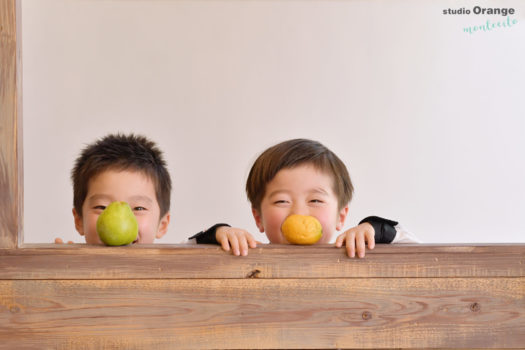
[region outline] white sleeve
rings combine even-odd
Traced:
[[[197,243],[196,238],[191,238],[193,239],[186,239],[183,241],[178,244],[192,245],[196,245]]]
[[[400,243],[422,243],[415,235],[410,232],[406,230],[400,225],[399,224],[394,227],[396,230],[396,235],[394,239],[391,243],[393,244]]]

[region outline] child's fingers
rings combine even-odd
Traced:
[[[57,244],[64,244],[65,242],[60,238],[55,238],[55,239],[54,243]],[[66,242],[68,243],[66,244],[74,244],[74,242],[70,240]]]
[[[220,241],[222,249],[225,251],[229,251],[230,250],[230,246],[229,241],[227,238],[228,237],[221,237]]]
[[[355,257],[355,233],[351,232],[347,234],[346,239],[346,250],[349,257]]]
[[[230,247],[228,233],[227,231],[220,230],[222,227],[216,232],[216,238],[217,242],[221,245],[221,248],[225,251],[229,251],[230,249]]]
[[[239,247],[239,242],[237,237],[235,233],[233,233],[227,237],[229,237],[230,244],[232,249],[232,253],[237,256],[241,255],[240,254]]]
[[[249,248],[255,248],[257,245],[257,243],[251,234],[246,231],[241,229],[233,228],[227,227],[229,228],[217,232],[216,237],[217,241],[221,244],[223,250],[228,251],[231,249],[232,254],[237,256],[241,255],[244,256],[248,255]]]
[[[243,231],[237,232],[237,238],[239,243],[240,253],[243,257],[244,256],[248,255],[249,248],[256,248],[257,244],[257,243],[251,234],[246,231],[242,230]]]
[[[252,248],[256,248],[257,246],[257,242],[251,234],[247,233],[247,238],[249,247]]]
[[[257,243],[256,241],[250,233],[244,230],[239,230],[241,231],[236,231],[235,234],[239,243],[239,248],[241,257],[242,256],[247,256],[249,252],[249,248],[255,248],[257,247]]]
[[[248,245],[247,238],[243,233],[239,233],[238,241],[239,243],[240,253],[242,256],[246,256],[248,253]]]
[[[338,236],[335,242],[335,246],[338,248],[342,247],[343,244],[345,240],[346,234],[342,234]]]
[[[355,242],[356,244],[356,248],[358,257],[363,258],[365,255],[365,251],[366,247],[365,242],[365,237],[363,233],[359,232],[356,236]]]
[[[368,245],[369,250],[370,249],[374,249],[375,245],[375,237],[374,233],[368,232],[366,233]]]

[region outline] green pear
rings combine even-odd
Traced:
[[[98,217],[96,225],[97,232],[102,242],[109,246],[118,246],[130,244],[138,237],[138,224],[135,216],[127,202],[113,202],[108,205]]]

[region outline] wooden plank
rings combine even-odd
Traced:
[[[235,279],[127,280],[112,280],[0,281],[0,345],[13,348],[79,348],[88,349],[111,348],[196,348],[200,349],[223,348],[401,348],[522,347],[525,343],[525,278],[413,278],[409,279],[268,279],[239,280]]]
[[[27,248],[15,250],[0,250],[0,279],[111,279],[194,278],[337,278],[358,277],[362,278],[393,277],[525,277],[525,244],[519,245],[478,245],[452,246],[430,245],[378,245],[373,251],[369,251],[364,259],[348,258],[343,249],[337,249],[332,246],[293,246],[265,245],[250,251],[248,257],[235,257],[216,246],[165,246],[153,245],[146,247],[99,247],[80,245],[66,245],[48,249]]]
[[[16,27],[17,29],[15,0],[0,0],[0,248],[17,248],[19,226],[21,221],[19,213],[19,203],[21,203],[21,192],[19,188],[20,180],[18,145],[18,125],[17,121],[18,105],[17,54]]]
[[[24,245],[25,249],[17,249],[22,220],[21,93],[17,33],[19,0],[0,0],[0,349],[79,349],[256,348],[519,348],[524,346],[524,256],[525,244],[447,246],[449,245],[379,246],[364,259],[347,259],[343,250],[325,246],[310,247],[266,246],[252,251],[248,257],[234,257],[215,247],[150,246],[113,248],[84,246]]]

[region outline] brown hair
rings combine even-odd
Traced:
[[[73,201],[74,207],[79,216],[82,217],[82,207],[87,195],[89,182],[92,178],[104,171],[110,170],[133,170],[142,172],[152,180],[155,186],[156,198],[159,204],[161,218],[169,211],[171,192],[171,179],[161,152],[155,143],[143,136],[135,135],[110,134],[85,147],[76,161],[71,174],[74,196]]]
[[[333,189],[338,199],[339,210],[349,203],[352,198],[353,188],[347,168],[341,160],[330,150],[319,142],[306,139],[293,139],[282,142],[267,149],[256,159],[248,175],[246,186],[246,193],[254,209],[260,210],[260,206],[265,194],[267,185],[276,175],[280,170],[306,164],[311,164],[316,168],[331,175],[333,179]]]

